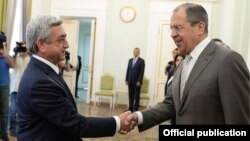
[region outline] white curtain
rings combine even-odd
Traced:
[[[28,23],[30,20],[31,14],[31,10],[32,0],[23,0],[23,8],[22,6],[23,10],[22,8],[23,11],[22,16],[23,14],[22,27],[23,25],[22,32],[22,40],[25,41],[25,39],[26,27]]]
[[[7,4],[7,0],[0,0],[0,31],[6,32],[6,14]]]
[[[6,26],[6,32],[7,40],[7,44],[10,45],[11,43],[12,36],[15,17],[16,9],[16,2],[17,4],[16,0],[8,0],[7,7],[7,11]]]

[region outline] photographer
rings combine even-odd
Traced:
[[[76,71],[76,76],[75,91],[75,98],[79,98],[77,93],[78,87],[78,81],[81,70],[82,63],[81,62],[81,56],[77,55],[77,64],[78,65],[74,66],[73,65],[69,63],[70,57],[70,53],[67,51],[65,51],[65,61],[63,61],[59,62],[58,67],[60,68],[60,72],[63,76],[63,72],[64,70],[69,71]]]
[[[74,67],[69,63],[70,57],[70,53],[67,51],[65,51],[65,61],[62,61],[58,63],[58,68],[59,66],[61,75],[63,75],[63,71],[65,70],[68,71],[72,71],[70,70]]]
[[[9,72],[9,68],[11,68],[15,67],[15,63],[12,57],[9,56],[7,48],[6,39],[4,32],[0,32],[0,123],[1,127],[0,130],[0,134],[1,138],[5,141],[8,140],[7,130],[8,124],[8,119],[9,101],[9,85],[10,81]]]
[[[12,136],[16,136],[16,103],[16,99],[18,92],[19,83],[23,73],[30,59],[30,57],[28,53],[28,50],[25,44],[21,42],[16,42],[17,46],[13,49],[15,54],[14,57],[15,64],[15,68],[13,68],[12,75],[10,92],[10,102],[11,102],[9,114],[10,125],[9,127],[10,135]]]

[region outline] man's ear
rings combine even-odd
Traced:
[[[198,22],[199,34],[204,34],[205,32],[205,23],[204,22],[200,22],[199,24]]]
[[[38,48],[38,52],[45,53],[46,49],[45,48],[45,44],[46,44],[42,39],[38,39],[36,42]]]

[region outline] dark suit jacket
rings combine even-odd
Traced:
[[[182,68],[182,64],[180,64],[175,73],[171,90],[172,96],[164,98],[165,100],[149,110],[142,111],[143,117],[143,124],[139,126],[139,130],[142,131],[162,122],[169,119],[175,119],[176,124],[249,124],[249,111],[250,81],[249,72],[243,58],[237,53],[229,49],[219,46],[212,40],[200,55],[189,75],[181,102],[180,99],[180,76]]]
[[[79,75],[81,71],[82,64],[81,60],[81,56],[77,55],[78,62],[78,66],[77,73]]]
[[[128,63],[126,75],[126,77],[125,81],[126,81],[130,84],[136,85],[137,82],[140,82],[142,84],[143,77],[144,73],[145,64],[143,59],[139,57],[138,58],[136,62],[134,67],[132,67],[133,58],[130,59]]]
[[[18,92],[17,103],[18,122],[17,127],[17,139],[20,141],[77,141],[81,140],[81,137],[92,137],[111,136],[115,134],[116,126],[116,122],[113,117],[105,118],[86,117],[79,114],[77,110],[75,102],[69,89],[64,81],[62,81],[62,77],[59,77],[51,67],[35,58],[32,57],[25,71],[21,80]]]

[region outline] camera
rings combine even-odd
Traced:
[[[65,58],[66,60],[70,60],[70,53],[67,51],[65,51]]]
[[[13,50],[15,53],[20,52],[26,52],[27,48],[26,50],[26,47],[21,46],[25,44],[22,42],[16,42],[16,46],[17,45]]]
[[[5,32],[0,31],[0,49],[4,48],[3,47],[3,42],[6,42],[6,37],[4,33]]]

